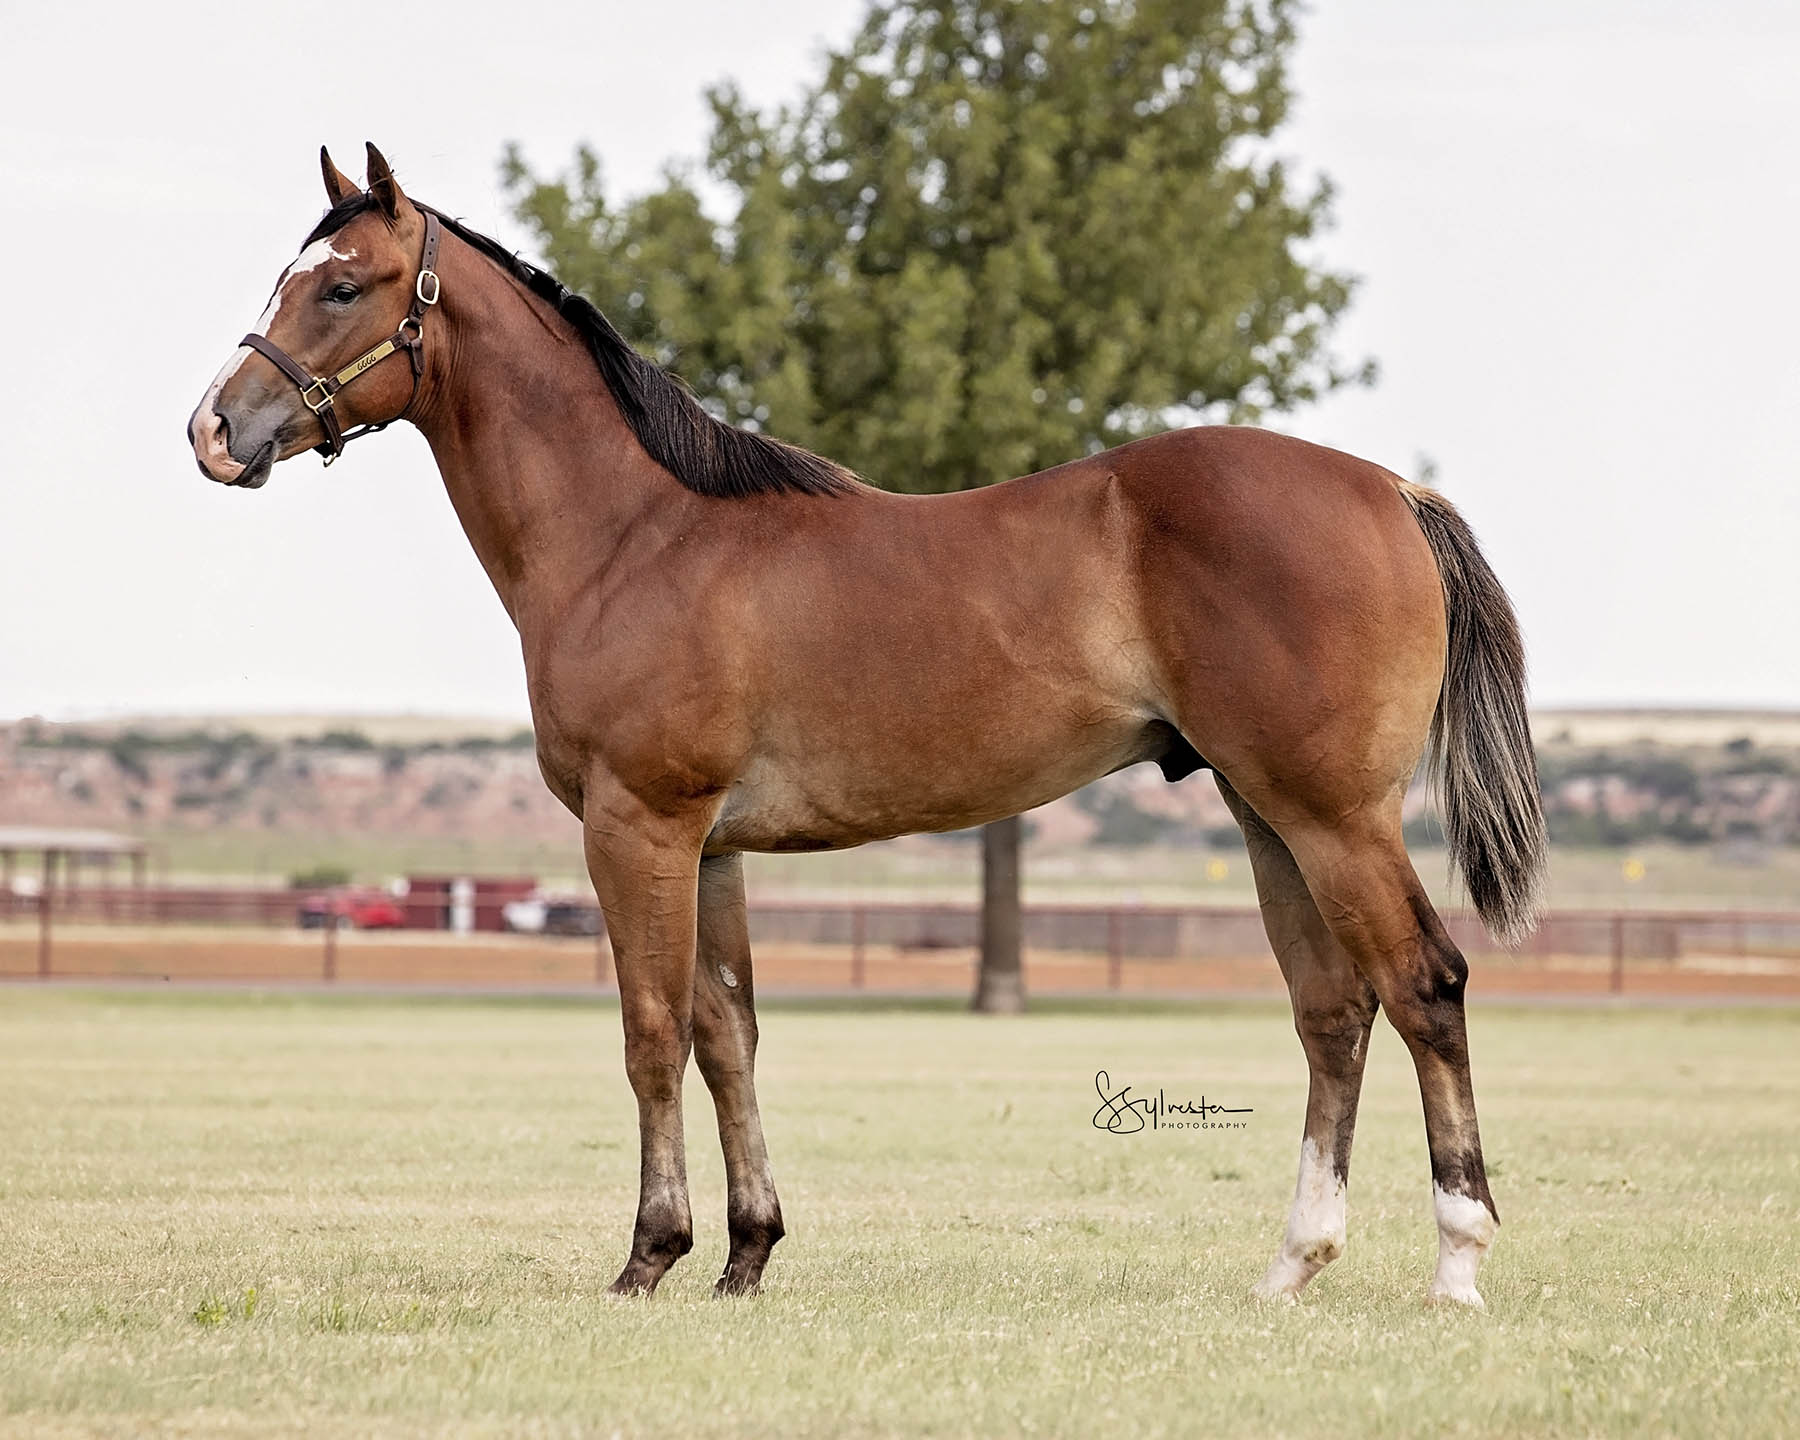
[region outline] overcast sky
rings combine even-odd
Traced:
[[[0,92],[0,371],[6,420],[0,481],[0,716],[166,711],[432,711],[525,714],[517,641],[457,525],[420,436],[401,427],[359,445],[327,473],[310,456],[285,464],[261,492],[229,492],[200,478],[181,432],[187,415],[322,207],[317,145],[360,175],[362,141],[374,138],[411,192],[519,245],[495,177],[501,147],[515,138],[538,167],[556,166],[585,138],[601,152],[612,185],[637,190],[704,143],[703,85],[729,75],[766,103],[789,96],[856,20],[862,0],[666,1],[532,6],[529,29],[493,3],[333,9],[182,3],[107,8],[7,5],[7,71]],[[1800,242],[1800,7],[1783,0],[1517,0],[1504,6],[1345,0],[1306,18],[1296,77],[1301,102],[1280,149],[1338,182],[1340,226],[1322,244],[1329,261],[1365,277],[1340,348],[1380,359],[1382,382],[1277,423],[1411,474],[1422,452],[1475,524],[1524,618],[1538,703],[1800,704],[1800,465],[1796,461],[1800,302],[1792,261]]]

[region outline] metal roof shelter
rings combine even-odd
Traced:
[[[131,866],[133,884],[140,887],[145,883],[147,843],[139,838],[105,831],[40,827],[0,827],[0,889],[11,890],[18,855],[41,856],[43,890],[47,893],[55,887],[59,859],[63,870],[63,890],[77,890],[83,861],[93,861],[100,869],[103,883],[109,882],[115,859],[126,856]]]

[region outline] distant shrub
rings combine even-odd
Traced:
[[[1698,799],[1701,792],[1700,777],[1692,765],[1677,756],[1652,755],[1621,761],[1614,772],[1662,800],[1693,801]]]
[[[1788,775],[1792,768],[1788,760],[1780,754],[1761,752],[1735,758],[1723,771],[1728,775]]]
[[[1645,815],[1626,820],[1616,818],[1604,812],[1589,814],[1553,810],[1546,818],[1549,837],[1554,843],[1584,848],[1612,848],[1637,844],[1656,837],[1661,828],[1653,815]]]
[[[127,735],[114,741],[106,748],[114,763],[123,773],[140,783],[147,784],[150,779],[149,769],[145,761],[142,746],[133,742]]]
[[[17,743],[26,748],[86,750],[107,749],[112,742],[105,738],[82,730],[65,728],[49,731],[36,724],[30,724],[23,728]]]
[[[1153,844],[1173,839],[1182,834],[1185,828],[1179,821],[1166,816],[1142,810],[1129,795],[1113,791],[1089,788],[1077,793],[1076,803],[1096,820],[1093,842],[1102,845],[1136,846]]]
[[[1712,830],[1686,814],[1678,814],[1664,825],[1662,834],[1675,843],[1686,846],[1702,845],[1711,842],[1714,838]]]
[[[244,785],[230,785],[222,787],[202,783],[196,784],[191,782],[191,777],[184,777],[185,784],[172,796],[172,804],[179,809],[194,809],[211,806],[226,807],[240,804],[246,799],[247,789]]]
[[[1446,841],[1440,818],[1435,814],[1427,812],[1403,823],[1403,841],[1410,846],[1441,847]]]
[[[306,869],[294,872],[289,877],[290,887],[296,889],[323,889],[348,884],[353,874],[346,866],[330,863],[318,863]]]

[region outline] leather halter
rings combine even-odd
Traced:
[[[326,438],[315,448],[328,467],[341,454],[349,440],[386,428],[392,421],[366,423],[347,432],[343,430],[334,407],[335,396],[345,385],[400,349],[408,351],[412,365],[414,398],[423,372],[423,319],[427,310],[438,303],[442,286],[435,269],[442,228],[436,213],[420,208],[424,218],[424,237],[419,271],[415,281],[411,306],[395,332],[330,376],[316,377],[265,336],[252,332],[239,342],[264,356],[300,389],[302,401],[319,420]]]

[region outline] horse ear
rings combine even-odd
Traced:
[[[368,190],[388,220],[392,221],[398,217],[400,203],[404,198],[387,162],[372,142],[366,142]]]
[[[331,204],[335,206],[347,196],[360,193],[359,188],[338,170],[331,158],[326,147],[321,145],[320,154],[320,163],[325,188]]]

